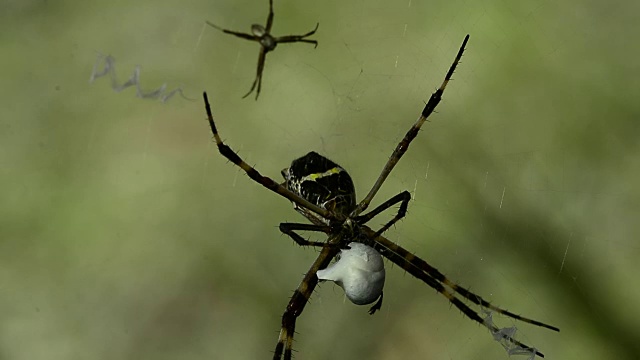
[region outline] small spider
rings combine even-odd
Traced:
[[[256,77],[251,88],[243,97],[244,99],[255,90],[257,84],[256,97],[256,101],[260,93],[262,77],[266,55],[269,52],[274,50],[278,43],[285,43],[302,42],[314,44],[314,49],[319,44],[314,40],[305,39],[315,33],[320,23],[317,23],[315,29],[303,35],[291,35],[275,37],[270,34],[274,16],[273,9],[273,0],[269,0],[269,14],[267,20],[266,27],[255,23],[251,27],[251,34],[249,34],[233,31],[222,28],[206,20],[207,24],[225,33],[234,35],[241,38],[259,42],[261,46],[258,61]]]

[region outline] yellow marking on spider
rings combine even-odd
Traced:
[[[339,172],[345,171],[340,167],[335,167],[333,168],[328,170],[322,173],[316,173],[310,174],[301,178],[301,182],[308,181],[315,181],[320,178],[331,175],[341,173]]]

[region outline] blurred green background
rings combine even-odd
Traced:
[[[276,0],[274,35],[306,33],[319,21],[318,48],[305,44],[281,45],[267,57],[261,99],[240,99],[253,82],[259,45],[204,27],[205,19],[240,32],[266,20],[268,1],[3,1],[0,5],[0,190],[0,359],[22,360],[123,359],[268,359],[274,347],[284,306],[317,252],[300,248],[277,230],[278,222],[303,220],[286,201],[253,183],[215,151],[199,94],[208,90],[222,137],[263,173],[275,176],[295,158],[315,149],[349,169],[361,197],[368,190],[394,147],[417,117],[432,91],[440,84],[465,34],[472,34],[466,53],[439,107],[374,201],[374,205],[407,188],[414,193],[408,216],[387,236],[424,258],[454,280],[500,306],[561,328],[560,334],[495,315],[499,327],[518,325],[518,339],[541,350],[550,359],[634,359],[640,351],[640,323],[638,275],[640,199],[639,90],[638,1],[549,1],[304,1]],[[322,285],[299,320],[295,345],[297,359],[508,359],[507,354],[482,327],[464,317],[440,295],[389,263],[382,313],[369,317],[366,307],[351,305],[335,285]],[[166,103],[136,98],[133,87],[116,94],[106,78],[87,83],[98,52],[115,56],[118,80],[123,83],[139,63],[142,89],[151,90],[167,82],[169,90],[181,86],[193,102],[176,97]],[[392,216],[389,212],[371,224],[378,225]]]

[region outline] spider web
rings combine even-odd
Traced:
[[[414,195],[407,218],[386,234],[454,280],[501,307],[561,327],[558,334],[493,314],[492,321],[505,333],[517,327],[517,339],[555,359],[636,358],[639,291],[636,286],[640,205],[638,155],[637,52],[632,39],[638,3],[531,2],[327,1],[320,2],[275,0],[273,35],[303,34],[319,22],[317,50],[306,44],[282,44],[267,56],[260,100],[242,99],[254,78],[259,45],[206,28],[205,19],[233,30],[248,32],[251,24],[266,22],[268,1],[225,1],[212,2],[60,3],[8,2],[2,15],[3,77],[0,153],[3,194],[0,257],[1,358],[24,359],[269,358],[286,301],[317,252],[298,248],[277,230],[279,221],[302,221],[287,202],[259,187],[216,154],[200,102],[171,101],[166,104],[139,101],[129,91],[114,94],[105,78],[86,84],[95,62],[94,49],[117,55],[118,76],[123,79],[139,64],[142,89],[155,89],[161,84],[183,84],[187,95],[208,90],[222,137],[250,163],[275,178],[292,159],[314,149],[347,168],[362,198],[433,90],[439,85],[465,34],[471,34],[469,45],[439,107],[376,197],[373,206],[408,188]],[[389,264],[383,311],[374,316],[345,301],[339,288],[323,284],[298,321],[295,348],[303,359],[506,359],[510,355],[481,327],[464,317],[439,294]]]

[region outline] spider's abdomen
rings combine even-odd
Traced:
[[[353,182],[349,174],[340,166],[323,156],[315,152],[310,152],[304,156],[293,161],[290,167],[281,172],[286,181],[285,185],[288,189],[309,201],[328,210],[333,211],[339,214],[348,214],[355,206],[355,190]],[[305,216],[309,217],[307,213],[296,207],[296,210],[302,212]]]

